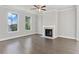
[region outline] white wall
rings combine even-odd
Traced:
[[[62,37],[75,39],[76,35],[75,37],[76,34],[76,32],[75,25],[76,27],[75,22],[76,22],[75,15],[76,17],[75,12],[75,8],[68,8],[70,9],[65,9],[60,11],[59,14],[58,24],[58,28],[59,36]]]
[[[57,12],[56,14],[57,11],[55,9],[54,11],[46,13],[43,15],[43,25],[49,26],[50,25],[55,25],[56,24],[56,20]]]
[[[42,30],[43,24],[43,15],[42,14],[38,14],[37,17],[38,21],[37,22],[37,28],[38,30],[37,29],[38,34],[42,34]]]
[[[77,25],[76,23],[77,27],[77,31],[76,36],[77,34],[77,40],[79,40],[79,4],[77,7],[77,13],[76,11],[77,15],[77,23],[76,21]]]
[[[75,16],[76,18],[75,12],[75,8],[73,7],[74,8],[70,8],[62,10],[52,10],[52,12],[49,12],[44,14],[39,17],[38,18],[38,33],[41,34],[42,32],[43,26],[48,26],[53,25],[51,26],[55,25],[56,31],[55,33],[57,34],[54,36],[59,37],[63,37],[67,38],[76,39],[76,26],[75,28],[76,24],[76,20]]]
[[[75,22],[75,12],[74,8],[72,8],[65,10],[60,11],[54,10],[51,11],[53,12],[50,12],[40,15],[31,14],[23,11],[17,10],[12,10],[11,8],[11,10],[7,8],[0,7],[0,40],[3,40],[7,38],[8,39],[9,38],[13,38],[17,36],[22,36],[30,34],[38,33],[41,34],[42,33],[43,25],[46,26],[55,25],[56,31],[56,36],[62,36],[70,38],[75,38],[75,34],[76,36],[75,31],[76,31],[75,28],[76,25],[75,24],[76,20]],[[12,33],[8,33],[8,29],[6,28],[8,28],[7,21],[7,16],[8,12],[12,12],[12,11],[18,14],[19,16],[19,31],[17,32]],[[32,18],[32,30],[30,31],[26,31],[24,27],[25,23],[24,25],[25,20],[24,22],[24,18],[25,14],[27,16],[31,16]],[[79,23],[78,19],[79,17],[77,17],[77,36],[79,39],[79,33],[78,35],[79,31],[78,21]],[[78,7],[77,12],[79,12],[79,8]],[[78,13],[77,16],[79,15]]]
[[[43,26],[52,26],[50,25],[54,26],[55,24],[56,30],[56,36],[57,34],[57,10],[53,10],[52,12],[48,12],[41,15],[38,15],[38,33],[41,34],[42,34],[43,28]]]
[[[22,36],[30,34],[32,34],[36,33],[36,22],[37,24],[36,19],[36,15],[25,12],[18,10],[10,10],[10,7],[9,9],[7,8],[0,7],[0,40],[3,40],[16,37],[18,36]],[[18,14],[19,18],[19,25],[18,29],[20,29],[16,32],[9,33],[8,30],[8,23],[7,25],[8,19],[7,21],[8,12],[14,12]],[[24,17],[27,16],[31,16],[32,18],[31,22],[32,20],[31,26],[32,24],[32,30],[28,31],[26,31],[24,25],[25,27],[25,21]]]

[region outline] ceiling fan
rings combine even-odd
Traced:
[[[38,10],[39,12],[42,11],[46,11],[46,6],[44,5],[32,5],[35,7],[31,9],[34,10]]]

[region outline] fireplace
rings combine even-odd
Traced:
[[[56,32],[55,25],[52,26],[52,25],[48,26],[43,26],[42,35],[41,37],[52,39],[56,38]]]
[[[52,29],[45,29],[45,36],[52,37]]]

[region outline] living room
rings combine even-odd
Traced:
[[[79,22],[78,18],[79,12],[79,6],[77,5],[42,5],[44,6],[40,5],[1,5],[0,8],[0,51],[1,55],[2,53],[6,54],[4,53],[14,54],[18,53],[19,54],[48,54],[52,53],[53,54],[58,53],[56,54],[60,53],[61,54],[66,53],[70,54],[71,53],[79,53],[78,47],[79,48],[78,42],[79,38],[79,26],[78,22]],[[76,44],[77,41],[77,46]],[[41,10],[40,8],[41,6]]]

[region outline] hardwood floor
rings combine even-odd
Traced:
[[[30,36],[22,37],[14,39],[3,41],[0,42],[0,54],[78,54],[79,52],[79,42],[75,40],[63,38],[57,38],[53,40],[52,39],[48,39],[40,37],[40,35],[32,35]]]

